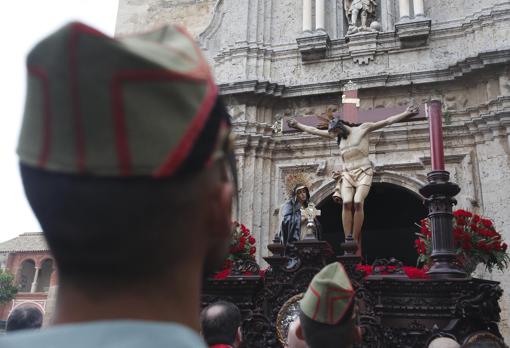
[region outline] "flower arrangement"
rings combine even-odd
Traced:
[[[405,273],[408,278],[413,279],[428,279],[429,277],[424,269],[422,269],[414,267],[403,266],[402,269]],[[365,265],[359,264],[357,265],[356,266],[356,271],[360,271],[363,272],[364,277],[371,276],[374,272],[374,267],[370,265]],[[395,269],[395,266],[389,266],[388,270]],[[385,274],[389,274],[387,271],[386,273],[382,273]]]
[[[508,245],[502,241],[502,237],[495,229],[492,221],[479,215],[463,210],[457,210],[453,212],[453,230],[454,246],[460,265],[470,274],[478,264],[482,263],[490,273],[495,268],[503,271],[510,263],[510,257],[507,251]],[[418,264],[424,264],[426,268],[431,265],[432,237],[429,218],[421,219],[420,226],[420,232],[416,234],[418,237],[415,241],[415,247],[418,253]]]
[[[228,256],[226,261],[230,261],[229,265],[231,266],[235,260],[240,259],[244,259],[248,258],[255,259],[255,255],[256,249],[255,245],[256,241],[254,237],[251,234],[249,229],[244,225],[236,221],[233,221],[234,227]]]
[[[244,225],[234,220],[233,227],[232,238],[230,244],[229,253],[223,264],[222,270],[213,276],[214,279],[223,279],[230,275],[236,261],[241,260],[250,260],[255,261],[255,256],[256,248],[255,246],[256,242],[255,238],[251,235],[250,230]]]

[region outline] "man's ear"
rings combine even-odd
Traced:
[[[297,325],[296,330],[296,335],[300,340],[304,340],[304,337],[301,324],[300,321]]]
[[[235,340],[238,346],[242,341],[242,332],[241,327],[238,327],[236,335],[236,340]]]
[[[231,222],[233,195],[234,188],[232,183],[228,182],[222,182],[217,185],[208,199],[210,204],[206,205],[210,208],[209,212],[210,220],[213,224],[209,230],[216,235],[213,237],[222,239],[229,238],[232,229]]]

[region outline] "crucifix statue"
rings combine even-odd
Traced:
[[[373,166],[369,158],[369,133],[397,122],[402,121],[419,112],[418,105],[411,105],[403,112],[375,122],[365,122],[360,124],[348,122],[343,119],[357,120],[357,109],[359,102],[356,89],[345,90],[354,86],[346,85],[343,99],[344,111],[348,113],[341,120],[339,116],[332,117],[326,130],[302,124],[293,118],[287,120],[288,126],[329,140],[336,139],[339,146],[343,165],[342,171],[333,173],[339,181],[337,185],[339,189],[333,196],[336,202],[343,202],[342,213],[342,223],[346,239],[351,237],[358,243],[358,255],[361,255],[361,230],[364,218],[364,201],[369,192],[373,176]]]

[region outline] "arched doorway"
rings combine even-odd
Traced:
[[[48,292],[48,291],[50,284],[51,275],[53,271],[53,260],[51,259],[47,259],[42,262],[42,264],[38,280],[36,292]]]
[[[363,257],[368,265],[377,259],[394,257],[408,265],[412,266],[416,265],[417,254],[414,248],[415,232],[419,231],[415,224],[428,214],[420,196],[404,187],[388,183],[373,183],[369,194],[365,202],[365,219],[363,229],[363,238],[362,243]],[[328,241],[333,247],[336,254],[341,255],[340,245],[344,240],[343,229],[341,223],[341,205],[335,203],[329,196],[317,205],[322,212],[319,220],[322,226],[322,239]]]
[[[32,259],[28,259],[23,261],[19,270],[18,284],[19,288],[19,292],[31,292],[31,286],[34,280],[35,272],[35,263]]]

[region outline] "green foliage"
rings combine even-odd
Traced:
[[[6,303],[14,299],[19,289],[14,285],[14,277],[10,272],[0,270],[0,304]]]

